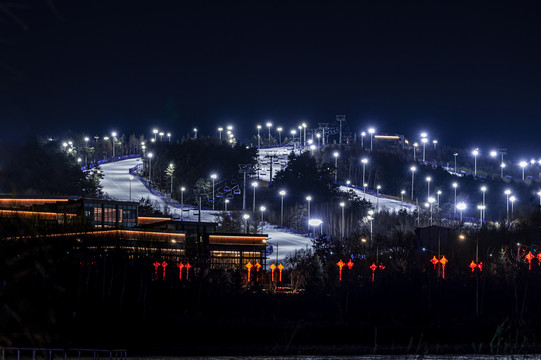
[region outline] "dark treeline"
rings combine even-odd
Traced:
[[[297,294],[274,294],[269,270],[259,275],[261,281],[248,284],[246,270],[212,271],[196,266],[191,271],[188,280],[179,278],[177,263],[185,260],[150,249],[134,255],[120,248],[116,238],[101,238],[98,242],[83,236],[52,239],[37,236],[1,242],[0,261],[0,300],[3,305],[0,314],[0,340],[3,345],[73,347],[127,347],[131,353],[157,352],[214,354],[227,352],[264,354],[346,352],[365,353],[412,352],[516,353],[538,351],[541,290],[541,268],[534,259],[530,270],[523,256],[529,251],[538,253],[540,216],[538,212],[511,226],[449,230],[448,241],[441,246],[441,253],[449,259],[443,280],[441,266],[434,267],[429,261],[438,249],[419,250],[413,231],[415,220],[411,215],[384,213],[374,225],[374,245],[359,241],[360,234],[351,235],[343,241],[323,236],[314,240],[314,250],[301,250],[287,257],[282,285],[302,290]],[[468,265],[475,257],[477,243],[484,268],[472,273]],[[353,259],[353,269],[344,267],[340,283],[337,262]],[[164,279],[161,267],[156,273],[152,263],[168,261]],[[373,281],[371,263],[386,266],[375,270]],[[459,231],[467,235],[465,240],[458,240]],[[30,229],[34,226],[31,221],[24,225]],[[13,220],[6,218],[2,226]]]

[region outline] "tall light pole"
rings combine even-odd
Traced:
[[[541,191],[540,191],[538,192],[537,193],[537,194],[540,198],[540,208],[541,206]]]
[[[227,206],[230,201],[229,199],[225,199],[224,202],[224,211],[227,212]]]
[[[339,153],[334,151],[333,156],[335,160],[335,183],[337,180],[337,170],[338,172],[337,162],[339,155]]]
[[[441,189],[440,191],[439,189],[437,192],[437,206],[439,209],[440,205],[440,196],[442,193]]]
[[[261,222],[263,222],[264,218],[263,216],[265,211],[266,211],[266,207],[265,206],[261,206],[260,208],[261,216]]]
[[[149,187],[151,187],[151,167],[152,169],[151,164],[152,164],[151,162],[153,155],[152,153],[148,153],[148,155],[147,155],[149,159],[149,180],[148,178]]]
[[[268,138],[269,136],[268,143],[270,147],[271,141],[271,130],[272,124],[271,122],[267,122],[266,125],[268,129]]]
[[[454,153],[453,156],[454,154],[454,172],[456,176],[457,173],[457,159],[458,153]]]
[[[341,217],[341,240],[344,241],[344,235],[345,225],[345,221],[344,212],[345,204],[344,202],[340,202],[341,212],[342,216]]]
[[[416,161],[416,148],[418,147],[418,143],[416,141],[413,145],[413,161]]]
[[[414,176],[416,169],[415,165],[414,167],[413,165],[410,169],[412,173],[412,179],[411,184],[412,182],[411,189],[411,200],[415,199],[414,198]]]
[[[429,175],[427,178],[426,176],[427,186],[427,198],[431,197],[430,196],[430,183],[432,179]]]
[[[170,196],[172,199],[173,191],[173,183],[175,167],[173,163],[170,163],[169,166],[169,170],[171,178],[171,183]]]
[[[369,128],[368,131],[370,135],[370,149],[372,152],[373,148],[373,134],[375,133],[375,129],[373,128]]]
[[[170,144],[171,137],[171,133],[169,132],[167,133],[168,141]]]
[[[158,129],[153,129],[153,131],[152,131],[154,135],[154,140],[156,140],[156,137],[159,131]]]
[[[436,150],[436,148],[438,141],[436,140],[431,141],[433,142],[434,150]]]
[[[366,132],[364,131],[362,131],[361,134],[361,148],[364,149],[364,137],[366,136]]]
[[[426,144],[428,141],[429,140],[425,137],[424,136],[421,140],[421,141],[423,144],[423,162],[427,161],[426,160],[425,156],[426,152]]]
[[[198,129],[196,128],[193,129],[194,133],[194,139],[197,139],[198,131]]]
[[[279,146],[281,146],[281,133],[283,129],[282,127],[277,127],[277,129],[279,136]]]
[[[256,189],[258,185],[259,184],[255,181],[251,183],[251,184],[253,188],[253,213],[255,213],[256,205],[255,199],[256,193]]]
[[[433,205],[436,200],[434,197],[428,197],[428,201],[430,208],[430,226],[434,225],[433,224]]]
[[[519,165],[522,169],[522,181],[526,180],[525,179],[525,167],[529,164],[525,161],[520,161]]]
[[[487,188],[486,186],[482,186],[481,188],[482,194],[482,206],[481,211],[482,213],[482,217],[481,221],[483,222],[485,219],[485,210],[486,206],[485,199],[485,195]]]
[[[455,181],[452,185],[452,186],[454,189],[454,214],[456,214],[457,204],[457,189],[458,185]]]
[[[113,156],[112,160],[114,163],[115,159],[115,141],[117,134],[117,133],[113,131],[112,134],[112,152]]]
[[[131,175],[129,176],[130,186],[129,197],[129,201],[132,201],[132,180],[135,178]]]
[[[381,187],[382,186],[378,185],[376,187],[376,208],[378,211],[379,207],[379,193],[381,189]]]
[[[85,144],[85,167],[89,166],[88,165],[87,163],[88,159],[88,143],[90,139],[88,138],[90,137],[86,137],[84,138]]]
[[[401,190],[401,201],[404,202],[404,194],[407,192],[405,190]]]
[[[217,174],[214,173],[210,175],[210,176],[212,180],[212,199],[213,207],[212,205],[213,211],[215,208],[215,181],[217,177]]]
[[[307,215],[308,219],[312,218],[310,216],[310,206],[312,198],[311,196],[307,196],[306,198],[308,206],[307,209]]]
[[[247,214],[244,214],[243,216],[244,222],[245,234],[249,233],[248,232],[248,219],[251,217]]]
[[[479,153],[478,149],[476,149],[472,151],[472,153],[474,157],[474,175],[478,174],[477,173],[477,167],[476,163],[477,164],[476,160]]]
[[[367,162],[368,164],[368,160],[367,158],[363,158],[361,161],[361,162],[363,165],[362,181],[363,185],[363,193],[364,199],[366,196],[365,177],[365,171]]]
[[[284,196],[286,195],[286,191],[281,189],[279,193],[281,197],[281,211],[280,226],[283,227],[283,210]]]
[[[186,189],[183,185],[181,188],[181,220],[183,219],[184,203],[184,192]]]
[[[507,219],[509,219],[509,195],[511,194],[511,190],[507,189],[504,192],[505,196],[506,194],[507,206]]]
[[[457,204],[457,207],[460,212],[460,222],[462,223],[463,216],[463,212],[466,208],[467,207],[465,203],[463,202],[461,202]]]
[[[222,137],[223,127],[218,127],[219,137],[220,142],[222,139]]]
[[[485,206],[481,204],[482,205],[478,205],[477,208],[480,212],[480,223],[482,227],[483,225],[483,212],[485,208]]]
[[[303,122],[302,125],[304,133],[304,144],[306,147],[306,132],[307,124]]]
[[[511,220],[515,219],[514,218],[514,202],[516,201],[516,197],[515,196],[511,196],[509,199],[511,202]]]
[[[159,134],[160,138],[160,142],[164,141],[163,140],[164,132],[160,132]]]
[[[368,212],[368,218],[370,221],[370,246],[374,245],[373,244],[373,226],[374,212],[371,208]]]
[[[261,142],[260,131],[262,127],[262,126],[258,124],[257,127],[257,134],[258,144],[258,148],[262,147],[261,146]]]

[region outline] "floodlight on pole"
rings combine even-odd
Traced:
[[[339,153],[334,151],[333,156],[335,160],[335,183],[337,180],[337,170],[338,172],[337,162],[339,155]]]
[[[215,209],[215,181],[217,177],[217,174],[214,173],[210,175],[210,176],[212,180],[212,207],[214,211]]]
[[[261,218],[261,222],[263,222],[264,218],[263,216],[265,211],[266,211],[266,207],[264,206],[260,206]]]
[[[361,162],[363,165],[362,181],[363,183],[363,193],[364,199],[366,196],[366,191],[365,180],[365,176],[366,164],[368,163],[368,159],[367,158],[363,158],[361,161]]]
[[[344,238],[345,222],[344,212],[345,204],[344,202],[340,202],[341,211],[342,215],[341,220],[341,239],[343,242]]]
[[[283,227],[283,212],[284,196],[286,195],[286,191],[281,189],[279,193],[281,197],[281,213],[280,222],[280,226]]]
[[[258,182],[255,181],[251,183],[251,184],[253,188],[253,213],[255,213],[256,205],[255,199],[256,195],[256,189],[258,185]]]
[[[452,186],[454,189],[454,212],[456,215],[457,203],[457,191],[458,183],[454,182],[452,185]]]
[[[505,196],[506,194],[507,210],[507,219],[509,219],[509,195],[511,194],[511,190],[507,189],[504,192]]]
[[[522,181],[526,180],[525,179],[525,167],[529,164],[525,161],[520,161],[519,165],[522,169]]]
[[[476,160],[479,153],[479,150],[478,149],[474,149],[472,152],[472,153],[474,157],[474,175],[478,174],[477,173],[477,162]]]
[[[412,182],[411,193],[411,200],[413,200],[414,194],[414,176],[416,169],[415,165],[414,167],[413,165],[410,169],[410,170],[412,173],[412,179],[411,184]]]
[[[373,128],[369,128],[368,131],[370,135],[370,149],[372,152],[373,148],[373,134],[375,133],[375,129]]]
[[[457,208],[460,212],[460,222],[462,222],[463,216],[463,212],[467,207],[467,205],[463,202],[461,202],[457,204]]]

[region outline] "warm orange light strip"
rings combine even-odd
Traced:
[[[0,203],[50,203],[63,202],[67,202],[70,200],[68,199],[21,199],[9,198],[11,199],[2,198],[1,200],[0,198]]]
[[[209,235],[209,239],[217,238],[215,239],[223,238],[241,240],[264,240],[268,239],[266,237],[258,236],[241,236],[235,235],[237,236],[223,235]]]
[[[139,220],[143,220],[147,221],[149,220],[162,221],[171,220],[171,218],[166,218],[150,217],[138,217]]]
[[[52,234],[43,235],[34,237],[60,237],[73,236],[96,235],[109,235],[114,234],[118,235],[122,234],[129,235],[127,234],[150,235],[161,236],[165,237],[176,238],[184,238],[187,236],[182,233],[176,233],[154,232],[143,231],[127,230],[105,230],[101,231],[79,232],[68,233]],[[32,238],[35,236],[24,236],[22,237],[17,237],[5,238],[8,240],[28,238]]]
[[[0,215],[18,215],[26,217],[30,217],[35,216],[52,219],[56,219],[58,215],[59,216],[64,216],[64,214],[63,213],[45,212],[22,211],[14,210],[0,210]],[[74,214],[65,214],[65,215],[69,217],[74,217],[78,215]]]
[[[397,140],[400,140],[400,137],[398,136],[379,135],[375,135],[374,138],[379,139]]]

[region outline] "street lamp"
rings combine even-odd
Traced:
[[[181,220],[183,219],[184,203],[184,192],[186,189],[183,185],[181,188]]]
[[[248,219],[251,217],[247,214],[244,214],[243,217],[244,220],[244,224],[245,234],[249,233],[248,232]]]
[[[341,221],[341,239],[343,242],[344,238],[344,233],[345,221],[344,212],[345,204],[344,202],[340,202],[341,212],[342,216]]]
[[[227,206],[230,201],[229,199],[225,199],[224,202],[224,211],[227,212]]]
[[[251,184],[253,188],[253,213],[255,213],[255,207],[256,209],[255,201],[256,189],[258,185],[259,184],[255,181],[251,183]]]
[[[436,151],[436,146],[438,142],[437,140],[433,140],[434,151],[435,149]]]
[[[132,201],[132,181],[134,178],[131,174],[129,177],[130,184],[129,197],[129,201]]]
[[[169,132],[167,133],[168,141],[170,144],[171,137],[171,133]]]
[[[152,153],[148,153],[148,155],[147,155],[149,159],[149,180],[148,178],[149,187],[151,187],[151,162],[153,155]]]
[[[90,137],[86,137],[84,138],[85,144],[85,167],[89,165],[87,163],[88,157],[87,158],[88,151],[88,143],[90,139],[88,138]]]
[[[154,140],[156,140],[156,137],[159,131],[158,129],[153,129],[153,131],[152,131],[154,135]]]
[[[281,211],[280,226],[283,227],[283,210],[284,196],[286,195],[286,191],[281,189],[279,193],[281,197]]]
[[[477,167],[476,163],[477,164],[476,160],[479,153],[478,149],[474,149],[472,152],[472,153],[474,157],[474,175],[478,174],[477,173]]]
[[[266,207],[265,206],[261,206],[260,208],[261,216],[261,221],[262,223],[264,219],[263,216],[264,212],[266,211]]]
[[[257,134],[258,144],[258,148],[262,147],[261,146],[261,142],[260,131],[262,127],[262,126],[258,124],[257,127]]]
[[[366,132],[364,131],[362,131],[361,134],[361,146],[363,150],[364,148],[364,137],[366,136]]]
[[[455,153],[453,154],[454,158],[454,172],[456,176],[457,173],[457,159],[458,153]]]
[[[373,244],[373,226],[374,212],[371,208],[368,212],[368,217],[367,217],[370,221],[370,246],[374,245]]]
[[[430,183],[432,179],[429,175],[427,178],[426,176],[427,186],[427,198],[430,197]]]
[[[113,131],[112,134],[112,152],[113,156],[112,160],[114,163],[115,159],[115,139],[117,135],[117,133]]]
[[[266,125],[268,129],[268,134],[269,138],[268,143],[270,147],[271,139],[271,130],[272,124],[271,122],[267,122]]]
[[[363,165],[362,181],[363,183],[363,196],[366,197],[366,191],[365,193],[366,188],[364,184],[365,184],[365,172],[366,164],[368,163],[368,159],[367,158],[363,158],[361,161]]]
[[[519,165],[522,169],[522,181],[526,180],[525,179],[525,167],[529,164],[525,161],[520,161]]]
[[[511,196],[509,199],[511,202],[511,220],[513,220],[514,216],[514,202],[516,201],[516,197],[515,196]]]
[[[337,162],[339,155],[339,153],[334,151],[333,156],[335,160],[335,183],[337,180],[337,170],[338,170],[337,166]]]
[[[303,122],[302,125],[302,126],[304,133],[304,145],[306,145],[306,132],[307,124]]]
[[[412,180],[411,184],[412,182],[411,193],[411,200],[413,200],[414,194],[414,176],[416,169],[415,165],[414,167],[413,165],[410,169],[412,173]]]
[[[463,202],[461,202],[457,204],[457,208],[460,212],[460,222],[462,222],[463,216],[463,212],[466,208],[467,207],[465,203]]]
[[[219,140],[222,140],[222,137],[223,127],[218,127],[219,136]]]
[[[416,141],[413,145],[413,161],[416,161],[416,148],[418,147],[418,143]]]
[[[171,178],[171,189],[170,196],[172,199],[173,191],[173,182],[175,167],[173,163],[170,163],[169,166],[169,170]]]
[[[456,214],[457,200],[457,189],[458,185],[455,181],[452,185],[454,189],[454,214]]]
[[[483,221],[485,218],[485,214],[484,210],[486,206],[485,199],[485,195],[487,188],[486,186],[482,186],[481,188],[482,194],[482,204],[483,208],[481,209],[482,211],[482,217],[481,221]]]
[[[215,208],[215,180],[217,177],[218,176],[214,173],[210,175],[210,176],[212,180],[212,195],[213,211]]]
[[[429,140],[425,137],[424,136],[421,140],[421,141],[423,144],[423,162],[425,162],[426,144],[428,141]]]
[[[404,194],[407,192],[405,190],[401,190],[401,201],[404,202]]]
[[[370,149],[372,152],[373,148],[373,134],[375,133],[375,129],[373,128],[369,128],[368,131],[370,135]]]
[[[164,141],[163,140],[164,132],[160,132],[159,134],[160,138],[160,142]]]
[[[477,207],[480,212],[480,222],[481,226],[483,225],[484,211],[486,207],[487,206],[480,204],[482,205],[478,205]]]
[[[436,200],[434,197],[428,197],[428,201],[430,208],[430,226],[434,225],[433,224],[433,205]]]
[[[307,211],[307,215],[308,219],[312,218],[310,216],[310,206],[312,199],[312,197],[310,196],[306,196],[306,199],[308,204]]]
[[[507,211],[507,219],[509,219],[509,195],[511,194],[511,190],[507,189],[504,192],[505,196],[506,194]]]
[[[194,139],[197,139],[198,129],[196,128],[193,129],[194,133]]]
[[[281,133],[283,129],[282,127],[277,127],[277,129],[279,136],[279,145],[281,145]]]
[[[440,191],[439,189],[437,192],[437,206],[439,209],[440,205],[440,196],[442,193],[441,189]]]

